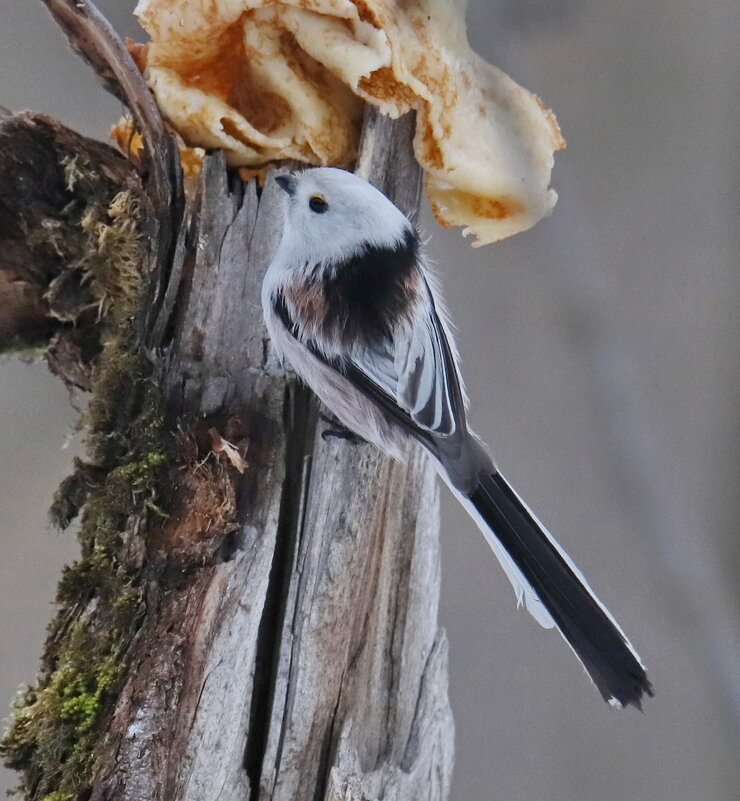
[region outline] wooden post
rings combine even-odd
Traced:
[[[279,236],[278,191],[270,181],[263,190],[230,174],[218,152],[205,156],[196,190],[182,195],[174,149],[140,76],[109,28],[88,3],[46,0],[74,45],[132,109],[148,148],[137,176],[111,156],[134,199],[135,218],[140,275],[144,277],[133,316],[123,316],[112,301],[116,286],[101,289],[103,268],[91,261],[93,298],[106,313],[96,320],[80,310],[77,322],[98,345],[76,350],[57,370],[67,379],[76,364],[94,392],[91,417],[91,461],[79,467],[54,506],[64,523],[82,507],[83,559],[62,581],[60,614],[52,628],[38,685],[23,698],[3,747],[6,760],[21,771],[26,799],[112,801],[305,801],[309,799],[445,799],[448,792],[453,756],[453,726],[447,696],[447,644],[436,622],[439,590],[438,499],[434,472],[423,454],[410,450],[405,464],[391,462],[370,446],[328,436],[313,396],[274,360],[259,306],[261,280]],[[421,176],[411,150],[413,119],[389,120],[368,111],[356,168],[409,212],[417,208]],[[71,332],[53,308],[39,311],[38,298],[32,312],[37,330],[57,343]],[[90,215],[59,216],[72,186],[60,191],[47,218],[62,219],[62,237],[90,228]],[[122,226],[112,186],[99,199],[104,226]],[[78,139],[78,155],[90,174],[98,174],[89,140]],[[36,283],[68,275],[70,265],[61,258]],[[60,125],[43,145],[57,157]],[[0,145],[0,170],[19,165]],[[56,159],[69,186],[69,154]]]

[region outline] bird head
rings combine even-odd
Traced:
[[[283,235],[278,254],[282,264],[309,265],[343,263],[369,247],[394,249],[412,229],[410,221],[390,200],[368,182],[352,173],[336,168],[315,168],[288,175],[280,175],[274,180],[285,193]]]

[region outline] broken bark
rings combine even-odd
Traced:
[[[453,728],[447,696],[447,641],[437,625],[439,574],[437,489],[434,472],[423,454],[410,450],[406,464],[393,463],[370,446],[326,436],[313,397],[275,362],[264,330],[259,299],[261,280],[279,235],[278,194],[273,182],[262,190],[231,175],[219,153],[205,157],[198,188],[183,207],[173,147],[125,50],[88,3],[46,0],[79,51],[129,103],[148,146],[147,158],[138,173],[112,151],[79,138],[79,153],[96,154],[88,174],[105,176],[109,157],[116,166],[118,187],[130,193],[141,285],[124,295],[136,308],[129,318],[110,300],[121,287],[102,285],[97,263],[89,266],[99,318],[83,318],[87,308],[74,293],[75,326],[50,311],[50,285],[71,272],[64,248],[51,269],[30,252],[13,261],[32,273],[37,291],[33,315],[44,322],[97,333],[96,346],[83,358],[57,356],[68,384],[92,388],[89,463],[81,463],[54,503],[63,524],[82,508],[82,559],[65,574],[38,685],[22,698],[3,748],[7,762],[21,771],[26,799],[152,800],[445,799],[451,774]],[[410,115],[396,122],[368,113],[357,168],[406,210],[416,209],[421,178],[410,147],[414,128]],[[56,219],[70,190],[57,181],[38,219]],[[59,127],[46,121],[45,146],[58,174],[61,153]],[[112,194],[100,200],[102,233],[118,224]],[[39,118],[16,119],[12,147],[31,137]],[[79,233],[83,214],[63,219],[64,240]],[[24,214],[25,197],[11,193],[6,205],[17,220]],[[45,186],[33,178],[33,205],[42,208]],[[0,171],[12,162],[4,145],[0,150]],[[79,375],[68,365],[85,362]]]

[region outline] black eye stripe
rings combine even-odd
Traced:
[[[309,201],[309,206],[311,210],[317,213],[324,213],[328,208],[328,204],[324,198],[318,195],[313,195]]]

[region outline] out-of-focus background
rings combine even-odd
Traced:
[[[451,698],[457,725],[457,764],[452,793],[453,801],[733,801],[737,798],[740,727],[740,554],[738,484],[740,477],[739,335],[740,261],[740,3],[728,0],[470,0],[468,16],[471,42],[480,53],[544,99],[556,112],[570,146],[557,156],[553,182],[561,197],[553,216],[526,233],[482,250],[471,250],[456,231],[441,231],[427,214],[423,221],[457,321],[475,428],[493,448],[504,471],[577,561],[644,657],[657,692],[643,712],[613,710],[603,703],[559,635],[541,630],[515,603],[508,583],[469,519],[444,498],[442,620],[451,641]],[[60,384],[42,366],[11,362],[0,365],[0,700],[34,676],[60,566],[77,553],[73,537],[48,530],[46,512],[53,490],[69,469],[74,448],[62,449],[76,416]],[[121,110],[70,52],[39,2],[0,1],[0,103],[15,110],[27,107],[53,114],[84,133],[102,137]],[[122,34],[137,36],[132,0],[98,0]],[[0,789],[14,783],[8,772],[0,775]]]

